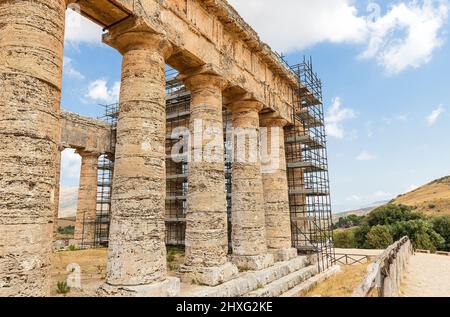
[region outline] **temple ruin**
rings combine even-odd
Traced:
[[[225,0],[96,0],[33,0],[12,1],[0,0],[0,230],[0,296],[45,296],[49,294],[49,268],[58,210],[61,150],[74,147],[82,159],[74,241],[81,248],[108,247],[108,263],[106,281],[98,291],[99,296],[179,296],[181,282],[206,287],[188,295],[205,296],[279,295],[288,289],[270,284],[284,277],[288,285],[295,285],[334,264],[330,199],[321,82],[308,59],[290,66],[265,43]],[[103,42],[119,51],[123,55],[120,104],[106,106],[104,118],[93,119],[60,110],[65,10],[74,4],[85,17],[104,27]],[[167,276],[166,245],[184,246],[185,262],[175,278]],[[173,152],[187,132],[191,135],[185,145],[192,157]],[[270,149],[271,161],[260,160],[260,148]],[[235,286],[247,278],[246,289]],[[247,132],[239,143],[239,131]],[[267,132],[268,139],[261,139],[262,132]],[[204,135],[212,136],[214,140],[205,140]]]

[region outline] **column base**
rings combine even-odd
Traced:
[[[181,275],[181,281],[183,282],[201,285],[210,286],[216,286],[224,283],[238,276],[239,271],[237,267],[230,262],[228,262],[223,265],[216,267],[200,267],[182,266],[179,271]]]
[[[288,261],[297,257],[298,255],[297,249],[293,248],[289,248],[285,249],[271,249],[267,250],[273,255],[275,263],[276,262],[281,262]]]
[[[265,255],[249,256],[244,256],[234,255],[231,257],[232,261],[240,270],[244,270],[257,271],[262,270],[271,266],[274,264],[274,256],[271,254],[263,254]]]
[[[98,295],[104,297],[175,297],[179,296],[180,292],[180,282],[179,278],[167,277],[167,279],[161,282],[145,285],[130,286],[116,285],[111,285],[106,283],[101,286],[97,292]]]

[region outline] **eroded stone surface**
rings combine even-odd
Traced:
[[[230,82],[236,89],[254,94],[256,99],[263,103],[265,107],[279,112],[284,119],[291,121],[294,91],[298,86],[298,81],[294,74],[267,44],[263,43],[257,34],[225,0],[196,0],[190,1],[178,0],[162,1],[148,0],[139,2],[131,0],[115,0],[114,2],[120,4],[127,10],[145,20],[155,32],[163,34],[175,48],[175,53],[168,60],[168,64],[181,71],[211,63],[216,68],[222,70],[226,80]],[[81,10],[87,12],[105,24],[109,25],[124,18],[124,12],[105,5],[106,1],[81,1]],[[107,8],[109,14],[103,14]]]
[[[53,226],[53,218],[55,209],[56,165],[61,89],[62,63],[65,5],[64,0],[25,0],[21,1],[0,1],[0,154],[0,296],[44,296],[49,294],[49,258],[52,246]]]
[[[166,281],[166,263],[165,230],[164,218],[165,214],[165,187],[166,183],[165,154],[165,60],[172,50],[161,37],[147,32],[145,26],[137,21],[127,21],[109,31],[105,41],[114,46],[123,54],[119,117],[117,127],[117,139],[112,196],[112,216],[110,230],[107,273],[107,285],[115,286],[123,290],[130,286],[149,285]]]
[[[179,295],[180,289],[180,281],[178,278],[168,277],[164,281],[151,284],[147,285],[129,286],[113,286],[105,284],[98,290],[97,295],[105,297],[174,297]]]
[[[263,164],[263,172],[262,176],[264,195],[264,202],[266,226],[266,235],[268,251],[273,254],[276,261],[285,261],[297,256],[297,251],[291,247],[292,245],[288,188],[286,160],[284,140],[284,131],[283,127],[287,124],[287,121],[266,115],[261,118],[260,123],[267,131],[267,136],[266,140],[269,157],[274,157]]]
[[[112,146],[115,142],[115,137],[110,124],[104,121],[83,116],[66,111],[61,111],[61,132],[60,145],[64,148],[73,148],[88,152],[95,152],[103,154],[110,154],[114,152]]]
[[[238,269],[227,260],[228,244],[226,195],[224,169],[224,153],[222,107],[222,91],[226,83],[218,76],[204,73],[185,78],[185,82],[191,93],[190,120],[191,139],[199,141],[191,141],[191,159],[189,163],[188,190],[188,207],[186,217],[186,233],[185,237],[186,259],[181,271],[183,280],[208,285],[217,285],[231,279],[238,273]]]
[[[261,269],[270,266],[273,262],[273,256],[266,256],[267,252],[263,190],[261,170],[261,165],[259,157],[259,143],[258,139],[259,129],[259,111],[263,108],[259,102],[251,101],[239,101],[230,105],[232,116],[233,126],[235,133],[235,156],[241,153],[241,160],[235,158],[232,173],[232,236],[233,262],[237,264],[241,269]],[[238,141],[238,134],[245,130],[238,129],[247,129],[249,136],[245,138],[243,142]],[[256,155],[252,158],[250,156],[256,151]]]
[[[79,189],[74,238],[77,246],[81,247],[94,246],[95,232],[96,208],[98,176],[98,160],[99,154],[90,152],[78,151],[81,157],[81,163]]]

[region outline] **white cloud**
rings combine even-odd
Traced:
[[[366,151],[362,151],[356,158],[356,160],[361,161],[370,161],[376,159],[376,157],[368,152]]]
[[[433,111],[432,112],[426,119],[429,126],[433,126],[437,121],[442,114],[443,114],[445,110],[443,106],[441,105],[439,105],[438,108]]]
[[[61,177],[65,177],[67,179],[78,179],[80,175],[81,161],[81,157],[76,153],[74,149],[65,149],[61,154]]]
[[[361,57],[366,58],[375,58],[388,74],[396,74],[410,67],[417,68],[429,62],[431,59],[433,51],[438,48],[443,44],[443,40],[440,36],[440,32],[446,22],[448,13],[448,2],[445,0],[426,0],[422,1],[413,1],[409,3],[400,3],[391,7],[387,14],[381,17],[373,23],[368,23],[368,29],[369,39],[367,49],[362,53]]]
[[[73,64],[73,60],[70,58],[66,56],[64,56],[63,59],[63,73],[68,77],[73,79],[77,79],[81,80],[85,79],[84,75],[76,69],[75,68]]]
[[[81,43],[86,43],[91,44],[98,45],[102,43],[102,34],[103,32],[101,27],[86,18],[82,16],[77,12],[76,5],[70,6],[76,9],[75,11],[70,8],[66,10],[65,42],[72,45],[76,47]]]
[[[403,114],[396,116],[396,120],[403,122],[409,121],[408,120],[409,118],[407,114]]]
[[[382,120],[386,125],[390,125],[396,121],[400,122],[404,122],[408,121],[409,118],[407,114],[402,114],[392,117],[383,117]]]
[[[79,188],[77,187],[61,187],[60,192],[60,200],[58,217],[61,218],[73,217],[76,216],[78,196],[78,192]]]
[[[115,82],[112,87],[108,87],[108,82],[103,79],[99,79],[94,81],[89,84],[88,91],[85,97],[89,98],[92,100],[97,102],[112,103],[118,102],[120,90],[120,82]]]
[[[347,135],[344,127],[343,122],[356,117],[356,115],[353,109],[343,107],[340,97],[336,97],[333,101],[330,107],[327,112],[326,123],[326,129],[328,136],[333,137],[339,139],[343,139]]]
[[[317,0],[313,1],[307,0],[228,0],[255,29],[264,41],[268,42],[275,50],[282,51],[286,53],[303,49],[321,42],[363,42],[366,31],[365,19],[357,16],[357,10],[349,0]]]
[[[384,16],[376,16],[379,10],[370,3],[366,12],[359,12],[354,5],[355,0],[314,0],[283,0],[228,0],[255,29],[260,35],[262,39],[271,45],[275,50],[287,53],[301,50],[322,42],[360,44],[365,47],[360,56],[367,59],[376,59],[388,74],[396,74],[408,68],[417,68],[427,63],[431,60],[433,52],[443,44],[441,33],[447,20],[449,7],[448,0],[415,0],[399,2],[389,8]]]

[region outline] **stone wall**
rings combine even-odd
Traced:
[[[377,257],[373,264],[370,265],[366,277],[353,293],[353,297],[396,297],[399,295],[399,291],[402,278],[410,257],[413,253],[413,250],[411,242],[408,237],[404,237],[385,250],[381,255]]]
[[[115,142],[115,135],[112,133],[110,124],[104,121],[91,118],[65,111],[61,111],[61,146],[64,148],[72,148],[89,152],[93,152],[101,154],[112,154],[114,151],[112,146]]]

